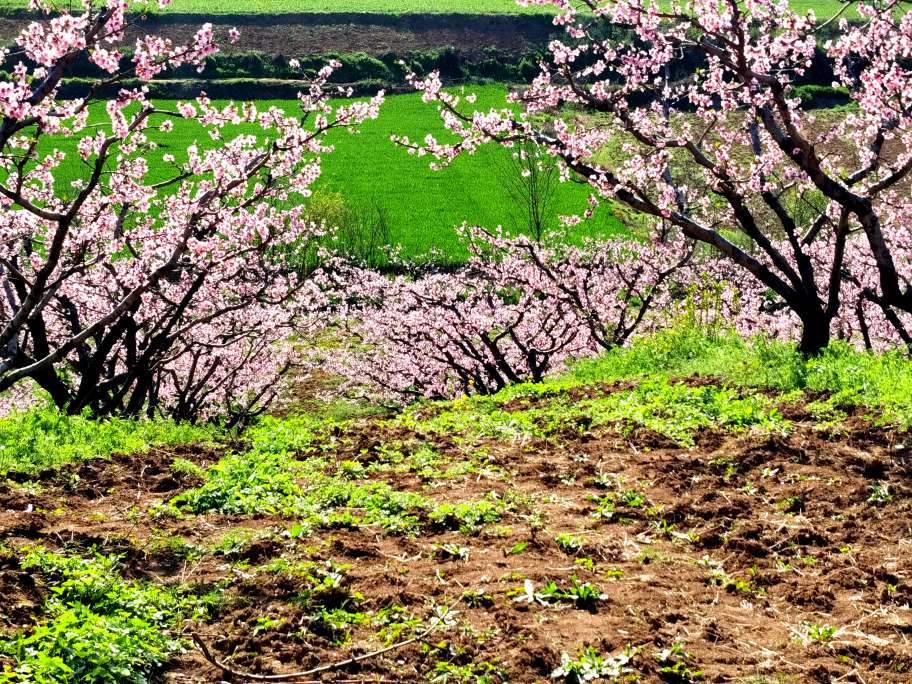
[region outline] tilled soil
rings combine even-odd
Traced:
[[[317,629],[298,599],[303,581],[292,574],[258,572],[268,562],[306,560],[348,565],[344,597],[360,595],[358,610],[371,615],[394,604],[427,623],[435,605],[454,605],[453,622],[414,643],[316,677],[322,681],[427,681],[440,661],[460,667],[491,663],[489,679],[440,679],[436,681],[548,682],[563,653],[574,655],[587,645],[609,656],[629,646],[641,647],[631,664],[638,682],[688,681],[665,672],[654,655],[678,642],[685,645],[688,666],[708,682],[811,682],[906,683],[912,679],[912,462],[905,436],[874,427],[863,417],[851,417],[841,426],[822,431],[800,408],[787,410],[794,427],[789,435],[704,434],[693,449],[678,448],[654,434],[585,433],[556,440],[503,442],[411,433],[367,421],[347,429],[335,457],[370,463],[385,443],[430,445],[453,465],[484,448],[490,469],[443,480],[403,471],[377,474],[399,490],[419,492],[440,502],[476,501],[489,493],[524,495],[528,506],[473,534],[429,528],[417,538],[394,536],[372,526],[323,530],[299,539],[284,533],[295,521],[281,516],[240,517],[214,514],[152,519],[144,511],[200,483],[193,475],[176,474],[170,465],[176,455],[206,467],[223,455],[214,449],[186,449],[89,463],[40,477],[41,493],[25,494],[19,482],[0,487],[0,538],[15,548],[40,543],[51,549],[95,549],[122,555],[125,575],[162,583],[224,588],[224,606],[211,623],[186,626],[235,670],[266,674],[305,670],[383,648],[375,624],[353,625],[346,636]],[[9,559],[0,568],[0,592],[5,602],[0,628],[26,628],[38,615],[48,588]],[[605,596],[588,608],[517,601],[526,578],[539,587],[551,581],[567,587],[574,577],[598,586]],[[228,676],[190,649],[162,674],[169,682],[211,682]],[[163,540],[178,538],[203,547],[241,528],[251,540],[240,548],[188,561]],[[615,489],[642,493],[645,504],[618,508],[611,517],[594,517],[597,501]],[[567,552],[554,539],[563,532],[578,536],[583,547]],[[467,549],[468,559],[440,558],[444,543]],[[810,626],[836,628],[830,637],[811,639]],[[259,629],[267,616],[272,627]]]
[[[184,42],[192,38],[204,21],[213,23],[217,35],[227,35],[228,28],[236,26],[240,31],[240,40],[234,45],[225,45],[224,50],[230,52],[257,51],[294,57],[319,54],[363,52],[377,56],[392,52],[402,54],[412,51],[429,51],[453,46],[470,56],[489,48],[520,52],[544,49],[555,29],[548,17],[482,16],[470,15],[382,15],[341,13],[335,14],[301,15],[173,16],[140,20],[126,33],[125,44],[130,45],[146,33],[153,32],[176,42]],[[27,19],[0,18],[0,44],[12,40],[28,23]]]

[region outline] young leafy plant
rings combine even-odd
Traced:
[[[30,629],[0,640],[0,652],[13,664],[0,674],[0,681],[11,684],[81,682],[88,684],[145,684],[183,646],[177,627],[184,618],[205,616],[205,607],[198,599],[149,584],[125,580],[119,575],[117,559],[100,555],[92,557],[64,556],[35,547],[25,554],[21,565],[49,584],[50,595],[44,607],[44,618]]]
[[[561,656],[561,665],[552,672],[552,679],[558,679],[570,684],[582,684],[599,679],[616,680],[625,675],[633,674],[634,670],[630,667],[630,663],[638,653],[638,648],[628,646],[620,654],[613,656],[603,656],[590,645],[581,650],[575,659],[565,652]]]

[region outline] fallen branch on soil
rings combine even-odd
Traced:
[[[435,616],[430,627],[413,637],[374,651],[333,663],[319,666],[306,671],[269,675],[262,675],[240,671],[217,659],[210,651],[208,647],[198,634],[192,633],[193,641],[205,659],[229,677],[261,682],[282,682],[294,680],[303,680],[303,678],[346,667],[387,653],[424,640],[439,628],[446,623],[446,619],[460,602],[461,598],[442,614]],[[310,680],[308,681],[298,681],[298,684],[320,684],[320,680]]]

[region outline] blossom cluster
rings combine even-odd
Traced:
[[[320,282],[328,298],[336,302],[341,325],[339,345],[315,357],[323,370],[344,378],[343,392],[355,388],[391,401],[494,393],[514,382],[537,382],[576,359],[593,356],[628,343],[632,338],[675,325],[697,325],[787,341],[799,338],[803,324],[781,299],[748,273],[731,269],[731,261],[672,232],[660,240],[613,239],[588,241],[584,246],[535,242],[524,236],[510,237],[476,228],[463,229],[472,256],[461,269],[392,277],[350,264],[336,264],[330,276]],[[861,237],[856,236],[844,246],[847,269],[861,277],[847,277],[841,288],[841,305],[833,319],[833,335],[861,348],[886,349],[909,344],[912,316],[899,312],[891,315],[864,295],[877,278]],[[820,269],[832,261],[835,245],[819,240],[811,256]]]
[[[688,273],[690,247],[681,240],[639,242],[628,239],[592,242],[580,247],[541,245],[523,236],[510,238],[475,228],[464,229],[471,256],[466,264],[455,272],[437,272],[389,277],[379,272],[350,265],[337,265],[331,278],[330,297],[341,303],[338,313],[344,324],[344,348],[334,348],[322,367],[347,379],[346,387],[359,386],[388,399],[450,397],[466,393],[493,393],[512,383],[541,381],[548,373],[564,368],[567,362],[624,344],[634,332],[645,332],[667,323]]]

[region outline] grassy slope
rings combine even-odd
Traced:
[[[407,13],[440,13],[509,14],[543,12],[542,8],[519,8],[513,0],[233,0],[229,2],[213,4],[204,0],[174,0],[167,12],[218,14],[245,13],[305,13],[356,12],[402,14]],[[791,3],[792,7],[803,10],[812,9],[820,16],[832,15],[842,4],[837,0],[798,0]],[[0,10],[27,8],[28,0],[0,0]],[[66,5],[67,0],[60,3]]]
[[[733,334],[709,335],[686,326],[660,333],[650,338],[636,340],[629,348],[619,349],[600,357],[580,362],[570,373],[543,386],[546,391],[633,379],[663,379],[702,376],[731,387],[778,392],[786,399],[798,398],[803,394],[824,398],[815,403],[821,415],[859,409],[876,423],[896,426],[902,430],[912,429],[912,361],[899,350],[884,353],[860,352],[841,342],[835,342],[819,357],[805,359],[796,350],[794,345],[757,338],[745,341]],[[505,395],[518,390],[507,388]]]
[[[143,454],[154,448],[207,442],[216,437],[218,432],[215,428],[185,425],[162,419],[138,422],[122,419],[98,421],[82,416],[67,416],[50,407],[37,407],[27,411],[15,413],[0,418],[0,477],[9,472],[39,472],[82,460],[89,460],[116,454]]]
[[[381,207],[387,213],[393,242],[402,244],[406,255],[416,255],[435,248],[450,258],[459,258],[462,252],[453,228],[465,222],[490,227],[513,225],[512,204],[497,171],[497,159],[504,160],[510,152],[500,148],[486,148],[473,156],[460,159],[451,168],[437,172],[430,170],[428,160],[411,156],[389,140],[394,132],[420,141],[428,132],[441,133],[442,129],[435,107],[422,103],[416,94],[389,97],[379,120],[366,123],[358,136],[339,131],[331,138],[337,150],[326,158],[323,176],[317,187],[344,195],[349,204],[366,208]],[[181,151],[196,140],[202,147],[213,144],[199,127],[191,123],[177,122],[173,133],[163,138],[162,151],[173,153],[179,160]],[[558,186],[552,219],[555,225],[557,215],[581,212],[585,207],[587,192],[581,185],[568,183]],[[504,106],[505,90],[500,86],[473,88],[479,95],[478,108]],[[585,230],[607,233],[618,232],[622,225],[604,210]],[[73,153],[76,140],[58,139],[53,143],[68,152],[67,175],[82,174],[81,164]],[[294,101],[262,101],[257,104],[262,109],[274,104],[294,112]],[[153,164],[149,178],[160,180],[169,176],[168,169]],[[226,131],[226,136],[238,133],[237,128]]]

